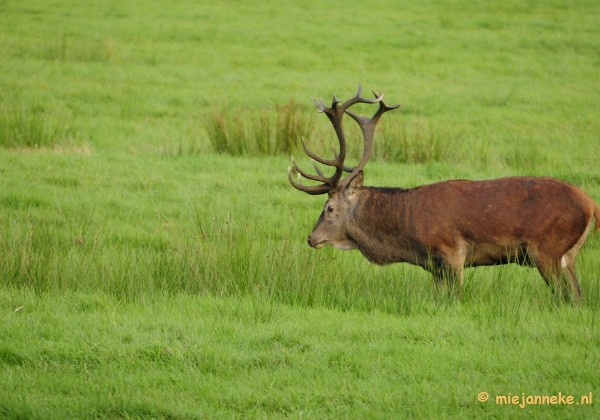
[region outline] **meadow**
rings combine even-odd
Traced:
[[[301,150],[301,136],[316,150],[329,154],[334,135],[326,118],[316,112],[310,96],[350,98],[360,82],[366,90],[384,91],[386,101],[403,107],[385,115],[375,136],[375,154],[366,168],[366,185],[411,187],[451,178],[483,179],[511,175],[549,175],[577,184],[600,203],[600,83],[600,5],[593,1],[469,2],[451,1],[344,3],[151,1],[99,2],[2,0],[0,8],[0,418],[235,418],[239,417],[390,418],[522,417],[598,418],[598,402],[582,403],[580,396],[600,397],[600,235],[591,235],[580,253],[577,269],[585,297],[579,306],[555,301],[535,269],[510,266],[468,269],[460,297],[437,295],[427,272],[404,263],[380,268],[369,263],[357,252],[310,249],[305,242],[325,200],[295,191],[286,179],[292,153],[303,167],[311,165]],[[553,396],[574,395],[575,404],[496,404],[496,396]],[[351,157],[356,160],[362,148],[355,129],[352,136]]]

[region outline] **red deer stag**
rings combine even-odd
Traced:
[[[464,267],[513,263],[535,266],[547,284],[568,297],[572,293],[578,302],[581,298],[581,290],[575,271],[575,259],[596,219],[596,231],[600,226],[600,209],[586,193],[571,184],[551,178],[518,176],[482,181],[450,180],[409,189],[368,187],[363,186],[363,169],[372,152],[375,126],[383,114],[398,107],[385,105],[382,93],[371,99],[362,98],[360,85],[357,94],[343,103],[334,96],[331,108],[313,98],[318,110],[329,117],[339,141],[339,150],[332,159],[325,159],[310,151],[303,140],[304,151],[313,161],[317,174],[310,174],[299,168],[293,159],[288,172],[289,181],[293,187],[312,195],[327,193],[329,197],[319,218],[308,238],[308,244],[315,249],[330,245],[343,250],[359,249],[369,261],[382,265],[398,262],[406,262],[420,266],[432,273],[435,281],[461,285]],[[355,168],[344,166],[347,150],[346,140],[342,124],[344,114],[348,114],[358,123],[364,138],[364,154]],[[357,115],[348,109],[357,103],[379,105],[371,119]],[[316,162],[336,169],[332,176],[325,176]],[[306,185],[301,182],[301,177],[318,182],[318,185]]]

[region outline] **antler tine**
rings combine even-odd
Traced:
[[[335,174],[331,177],[325,176],[317,164],[317,162],[328,166],[333,166],[337,168],[341,165],[344,165],[337,154],[334,159],[325,159],[319,156],[310,150],[306,144],[304,137],[302,137],[302,142],[303,148],[306,154],[313,159],[313,165],[318,175],[311,174],[299,168],[293,157],[292,158],[292,164],[288,169],[288,179],[291,185],[295,188],[313,195],[322,194],[327,193],[334,189],[339,179]],[[302,182],[294,179],[293,174],[296,174],[307,179],[314,181],[322,182],[322,184],[309,186],[302,184]],[[338,170],[336,168],[336,175]]]
[[[307,186],[302,184],[301,181],[296,182],[293,178],[293,174],[301,175],[298,171],[298,167],[294,164],[288,168],[288,179],[291,185],[295,188],[299,190],[307,193],[311,195],[317,195],[326,193],[330,191],[330,186],[326,184],[317,185],[313,186]]]
[[[320,97],[318,101],[316,98],[312,97],[312,99],[319,112],[324,113],[327,108],[325,104],[321,98]]]
[[[318,175],[314,175],[306,172],[299,167],[297,165],[292,155],[292,165],[293,171],[299,174],[300,176],[310,180],[322,182],[326,184],[328,184],[329,178],[324,176],[318,167],[313,163],[315,167],[316,168],[317,168]]]
[[[302,142],[303,148],[305,152],[309,157],[318,162],[325,165],[330,166],[335,166],[338,162],[339,157],[336,155],[334,159],[326,159],[322,158],[313,152],[309,149],[308,148],[305,141],[303,137],[302,138]]]
[[[317,164],[316,161],[313,160],[312,163],[313,163],[313,167],[314,167],[319,176],[324,177],[324,176],[321,170]]]
[[[384,94],[385,93],[381,92],[378,94],[373,90],[372,92],[376,100],[381,101],[383,98]]]
[[[332,108],[335,108],[340,102],[340,100],[338,99],[336,94],[334,92],[332,100]]]
[[[380,96],[375,95],[380,106],[374,115],[370,119],[365,117],[360,116],[348,110],[344,111],[349,115],[358,122],[362,129],[363,124],[372,123],[374,127],[377,123],[380,117],[386,112],[398,108],[402,105],[398,104],[392,105],[388,105],[382,100],[383,94],[378,95]]]

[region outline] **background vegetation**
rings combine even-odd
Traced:
[[[9,417],[411,417],[598,417],[598,404],[520,407],[495,405],[494,395],[599,395],[600,239],[590,236],[577,263],[585,294],[582,306],[556,305],[536,271],[514,266],[469,269],[461,298],[437,296],[425,271],[408,265],[375,267],[354,252],[309,249],[304,242],[324,201],[291,189],[286,176],[290,153],[309,168],[299,146],[302,135],[320,153],[331,153],[332,130],[325,118],[314,110],[310,97],[350,97],[360,81],[366,90],[384,90],[387,102],[403,104],[399,110],[386,114],[375,138],[375,155],[367,167],[366,184],[410,187],[449,178],[490,178],[515,174],[550,175],[578,184],[600,202],[599,143],[600,5],[593,1],[413,2],[337,2],[302,4],[295,2],[93,2],[0,0],[0,403],[0,416]],[[352,159],[361,153],[357,130],[347,123],[353,138]],[[490,392],[491,400],[483,404],[476,399],[479,392]]]

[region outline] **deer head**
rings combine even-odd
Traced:
[[[344,227],[353,204],[354,194],[362,188],[363,170],[372,153],[373,147],[373,137],[376,126],[382,115],[386,112],[399,107],[399,105],[387,106],[383,100],[383,93],[378,94],[374,92],[374,100],[361,97],[362,89],[360,84],[356,95],[343,103],[334,95],[331,107],[327,107],[322,100],[313,100],[319,112],[326,114],[333,126],[339,142],[339,151],[334,151],[334,156],[331,160],[323,158],[310,151],[303,138],[303,147],[306,154],[312,159],[316,174],[311,174],[300,169],[292,157],[292,164],[288,171],[288,179],[292,186],[311,195],[315,195],[328,193],[329,197],[322,213],[308,240],[310,246],[317,248],[330,244],[341,249],[352,249],[357,246],[348,236]],[[350,115],[358,124],[362,132],[364,143],[363,156],[354,168],[343,165],[348,151],[342,123],[344,114]],[[358,103],[373,104],[378,104],[378,108],[371,118],[360,116],[350,111],[350,107]],[[332,176],[326,176],[316,163],[336,168]],[[300,181],[301,177],[321,183],[316,185],[305,185]],[[342,178],[344,172],[349,173],[348,177]]]

